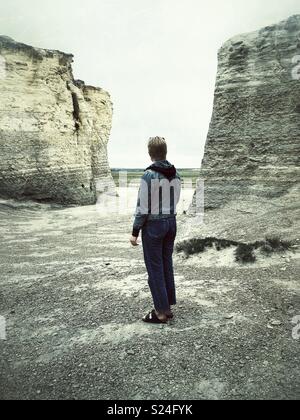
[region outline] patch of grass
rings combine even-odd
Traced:
[[[286,252],[291,249],[293,245],[292,241],[282,240],[280,237],[274,236],[270,237],[267,237],[265,241],[261,246],[261,252],[265,254],[266,255],[270,255],[274,253],[279,253]]]
[[[204,239],[198,238],[194,238],[181,242],[176,245],[176,252],[184,252],[186,256],[188,256],[204,252],[207,248],[211,248],[215,246],[217,252],[235,245],[236,246],[239,244],[236,242],[223,239],[219,239],[210,237]]]
[[[205,246],[204,241],[196,238],[188,240],[178,243],[176,246],[176,251],[179,252],[184,252],[185,255],[188,256],[204,252],[205,250]]]
[[[256,257],[254,253],[254,246],[250,244],[239,244],[235,252],[235,258],[237,262],[244,263],[253,263],[256,261]]]
[[[224,239],[222,239],[215,242],[216,249],[219,251],[223,249],[226,249],[232,247],[230,246],[234,246],[238,245],[237,242],[233,241],[229,241]]]
[[[265,242],[260,249],[263,255],[264,254],[266,256],[270,256],[274,253],[273,249],[269,244]]]
[[[274,236],[275,237],[267,237],[265,241],[258,241],[251,243],[244,243],[223,239],[218,239],[213,237],[201,238],[194,238],[181,242],[176,245],[176,252],[183,252],[187,256],[203,253],[206,249],[215,247],[216,251],[220,251],[234,246],[236,247],[235,254],[235,260],[240,263],[254,263],[256,260],[255,250],[259,250],[266,255],[270,255],[273,253],[285,252],[292,249],[293,245],[293,241],[287,241]]]

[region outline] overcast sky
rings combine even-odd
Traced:
[[[113,128],[109,148],[109,159],[112,167],[143,167],[149,163],[145,147],[148,137],[159,135],[169,139],[169,158],[179,167],[199,167],[211,116],[217,63],[217,51],[226,40],[237,34],[255,30],[286,18],[291,15],[300,13],[300,4],[299,0],[155,0],[53,0],[49,1],[33,0],[0,0],[0,34],[9,36],[18,41],[45,48],[61,50],[75,54],[74,71],[75,77],[84,80],[88,84],[102,87],[110,92],[114,105]]]

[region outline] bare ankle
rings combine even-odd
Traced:
[[[162,321],[168,320],[167,319],[167,314],[165,313],[160,312],[156,311],[157,317]]]

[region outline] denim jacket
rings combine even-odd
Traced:
[[[146,170],[142,178],[139,193],[132,234],[134,237],[138,237],[141,230],[148,220],[158,220],[176,217],[176,207],[180,199],[181,185],[181,179],[179,174],[176,170],[174,166],[167,161],[158,161],[148,168]]]

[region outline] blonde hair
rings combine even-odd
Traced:
[[[161,137],[152,137],[151,139],[150,137],[148,144],[148,148],[149,154],[152,159],[157,161],[166,160],[167,154],[167,144],[165,138]]]

